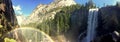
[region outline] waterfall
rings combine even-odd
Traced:
[[[95,30],[97,26],[98,20],[97,22],[98,16],[98,9],[97,8],[95,9],[89,9],[88,21],[87,34],[86,38],[86,42],[89,42],[94,39],[96,35],[96,31]]]
[[[78,38],[78,42],[91,42],[96,37],[96,30],[95,30],[97,26],[98,20],[97,19],[98,19],[98,8],[95,8],[95,9],[89,9],[89,14],[88,14],[88,22],[87,23],[88,23],[87,30],[80,34]],[[83,38],[84,35],[85,37]],[[86,36],[85,35],[86,35]]]

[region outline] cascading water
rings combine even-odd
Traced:
[[[96,31],[95,30],[97,26],[98,20],[97,22],[98,16],[98,9],[91,9],[89,10],[88,21],[87,34],[86,38],[86,42],[89,42],[94,39],[96,35]]]
[[[98,16],[98,9],[96,8],[94,9],[89,9],[88,22],[87,31],[84,33],[80,34],[79,38],[80,40],[77,42],[90,42],[94,39],[96,35],[96,31],[95,30],[97,26],[98,20],[97,22]],[[86,37],[84,38],[81,37],[84,35],[86,34]],[[83,39],[81,39],[81,38],[82,38]]]

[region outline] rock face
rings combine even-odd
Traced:
[[[99,9],[99,13],[98,13],[99,15],[98,15],[98,26],[96,30],[97,31],[97,38],[96,38],[95,42],[109,42],[111,40],[111,42],[113,41],[114,42],[114,41],[118,41],[118,39],[120,35],[119,34],[120,33],[120,19],[119,18],[120,18],[120,7],[117,6],[107,6],[107,7],[103,7]],[[117,34],[114,33],[116,30],[118,33]],[[112,40],[111,39],[112,39]],[[114,40],[113,40],[114,39]]]
[[[81,34],[82,34],[82,38],[86,35],[87,25],[88,13],[89,11],[85,8],[82,9],[82,7],[80,10],[74,11],[72,15],[71,14],[70,22],[71,20],[70,24],[71,22],[70,26],[71,25],[70,29],[71,28],[69,32],[66,34],[69,34],[65,37],[67,37],[67,39],[71,40],[71,42],[79,42],[77,41],[80,35]]]
[[[120,14],[119,10],[120,12],[120,8],[116,6],[107,6],[109,7],[104,7],[99,10],[99,17],[98,22],[99,20],[98,27],[97,32],[98,30],[98,35],[102,35],[108,33],[110,33],[116,30],[119,30],[120,25],[119,27],[120,23],[120,19],[119,21],[120,16],[119,12]]]
[[[55,0],[55,1],[50,3],[50,4],[47,5],[43,4],[38,5],[33,11],[32,13],[25,22],[24,24],[34,23],[39,22],[40,23],[45,20],[49,19],[53,19],[55,14],[57,14],[55,13],[60,11],[60,7],[61,8],[65,6],[68,6],[76,4],[74,0]]]
[[[11,25],[16,25],[17,24],[16,21],[17,23],[14,11],[12,7],[12,3],[11,0],[6,1],[8,0],[1,0],[0,5],[1,9],[0,7],[1,13],[3,13],[7,19],[7,21],[11,22],[13,24]]]
[[[17,22],[14,11],[12,7],[12,3],[11,0],[0,0],[0,26],[1,24],[0,31],[1,31],[0,34],[1,34],[0,37],[4,34],[9,31],[13,29],[13,27],[14,29],[17,24]],[[0,38],[0,39],[1,39],[2,38]]]

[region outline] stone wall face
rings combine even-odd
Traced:
[[[5,14],[4,12],[6,18],[7,18],[8,21],[12,23],[12,25],[16,25],[17,20],[15,16],[14,10],[13,9],[11,0],[4,0],[3,2],[4,6],[3,4],[5,10]]]
[[[15,16],[14,10],[13,9],[11,0],[0,0],[0,34],[1,34],[3,35],[0,35],[0,39],[1,39],[1,38],[5,33],[6,35],[6,32],[10,31],[15,28],[16,28],[17,24],[17,20]],[[0,41],[1,41],[1,40],[0,40]]]

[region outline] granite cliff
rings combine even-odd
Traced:
[[[27,19],[26,22],[25,20],[23,24],[25,25],[26,24],[33,23],[37,23],[35,22],[40,23],[48,19],[53,19],[56,13],[60,11],[62,7],[73,5],[75,5],[76,4],[74,0],[54,0],[54,1],[47,5],[45,4],[41,4],[36,7],[31,14]]]
[[[15,16],[14,10],[13,9],[11,0],[0,0],[0,32],[1,30],[0,35],[0,41],[2,42],[1,39],[3,39],[3,35],[7,33],[9,31],[10,31],[15,28],[18,27],[17,24],[17,20]]]

